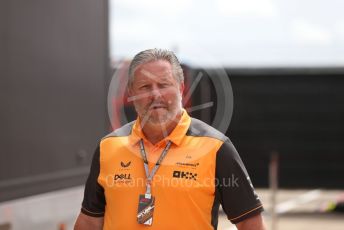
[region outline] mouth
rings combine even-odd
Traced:
[[[167,107],[165,105],[161,104],[153,104],[155,105],[151,105],[150,108],[151,109],[167,109]]]

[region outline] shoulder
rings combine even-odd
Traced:
[[[229,138],[219,131],[211,126],[202,121],[195,118],[191,118],[191,122],[188,130],[186,134],[187,136],[204,137],[208,137],[220,140],[220,141],[225,142],[229,140]]]
[[[115,130],[102,138],[102,140],[103,140],[110,137],[120,137],[129,136],[131,134],[133,125],[134,125],[135,121],[131,121],[133,122],[128,123],[121,127]]]

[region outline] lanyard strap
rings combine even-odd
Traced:
[[[159,168],[162,161],[165,157],[170,148],[171,144],[171,141],[168,141],[165,147],[155,165],[150,173],[149,174],[149,170],[147,156],[144,146],[142,138],[140,141],[140,152],[142,157],[144,161],[144,166],[147,179],[146,188],[146,195],[150,196],[151,192],[151,182],[155,174]]]

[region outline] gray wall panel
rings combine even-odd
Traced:
[[[98,139],[106,133],[105,88],[105,81],[108,77],[108,54],[107,1],[77,0],[70,1],[38,0],[25,1],[13,0],[1,1],[1,11],[7,12],[0,17],[8,19],[1,21],[2,38],[0,44],[1,51],[0,60],[2,65],[1,70],[1,116],[0,191],[0,201],[26,195],[84,183],[90,161]]]

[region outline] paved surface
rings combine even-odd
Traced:
[[[263,189],[258,189],[257,191],[264,205],[266,211],[263,213],[264,219],[269,230],[326,230],[344,230],[344,214],[329,213],[325,213],[321,210],[330,202],[335,200],[344,193],[344,191],[334,190],[279,190],[276,197],[277,203],[276,211],[278,211],[276,229],[271,229],[271,216],[269,211],[271,210],[271,194],[269,190]],[[232,230],[237,229],[227,219],[224,214],[220,216],[218,229],[225,230]]]
[[[64,230],[72,230],[75,219],[80,209],[80,205],[83,194],[83,187],[76,187],[59,191],[24,198],[4,203],[0,203],[0,230],[33,230],[58,230],[59,224],[63,223],[65,226]],[[278,217],[277,226],[274,230],[340,230],[344,230],[344,214],[321,213],[320,211],[328,202],[336,200],[344,191],[334,190],[279,190],[277,196],[277,205],[276,210],[279,212]],[[271,230],[271,216],[269,212],[271,205],[270,199],[271,199],[270,191],[265,189],[258,189],[257,191],[263,203],[266,210],[264,214],[265,221],[269,230]],[[226,218],[222,212],[219,219],[218,230],[232,230],[236,229]],[[11,223],[12,228],[5,227],[5,223]]]

